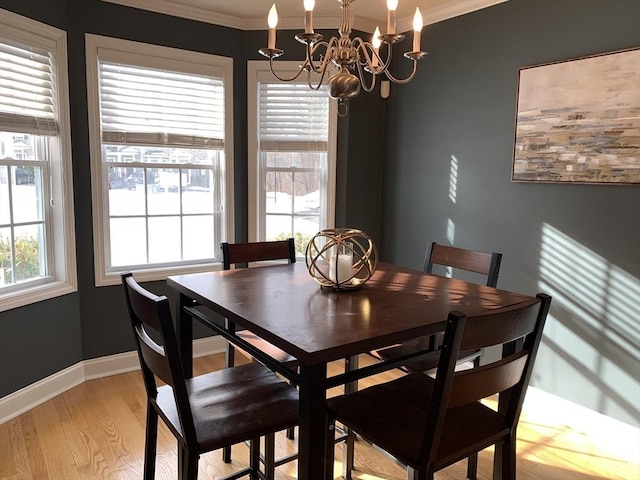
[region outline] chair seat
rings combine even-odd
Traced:
[[[296,389],[279,378],[261,364],[256,362],[214,372],[185,380],[196,427],[196,434],[202,451],[211,451],[231,444],[235,444],[287,428],[296,424],[298,420],[298,394]],[[156,403],[161,413],[179,435],[183,436],[181,430],[172,389],[168,386],[161,386],[158,390]]]
[[[394,360],[403,356],[411,354],[420,351],[427,351],[431,348],[430,341],[430,336],[413,339],[402,344],[377,350],[372,353],[381,360]],[[437,368],[439,357],[428,357],[405,366],[406,371],[419,372],[428,372]],[[462,363],[472,361],[480,356],[481,350],[468,350],[470,351],[461,352],[458,363]]]
[[[332,398],[327,401],[327,408],[336,419],[355,430],[365,438],[375,439],[376,444],[406,465],[416,466],[420,455],[434,382],[432,378],[421,373],[412,373],[396,380],[375,386],[344,396]],[[468,405],[451,409],[447,414],[438,453],[437,467],[441,468],[464,458],[478,446],[492,446],[492,439],[505,434],[509,430],[504,425],[504,419],[502,415],[479,403],[473,403]]]
[[[268,355],[279,362],[291,368],[296,367],[299,363],[297,359],[248,330],[237,331],[238,337],[244,340]]]

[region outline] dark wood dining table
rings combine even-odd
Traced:
[[[304,263],[298,262],[293,264],[171,276],[167,281],[178,293],[176,326],[185,374],[192,377],[193,301],[227,318],[224,326],[200,312],[198,318],[213,327],[230,341],[256,355],[298,385],[300,398],[298,453],[298,478],[302,480],[325,479],[325,470],[334,466],[325,466],[325,411],[326,389],[354,377],[327,378],[327,363],[346,358],[356,358],[359,354],[444,330],[448,313],[455,310],[472,315],[528,301],[532,297],[454,279],[447,278],[380,262],[370,280],[359,289],[338,291],[322,288],[310,275]],[[235,326],[249,330],[298,359],[300,367],[298,372],[280,365],[244,344],[235,335]],[[390,363],[382,368],[391,368],[398,365]]]

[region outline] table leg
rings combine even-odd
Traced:
[[[182,361],[183,372],[186,378],[193,378],[193,321],[192,317],[184,312],[183,307],[192,303],[190,299],[181,293],[177,295],[176,306],[176,334],[178,341],[178,346]]]
[[[333,468],[333,465],[327,467],[325,457],[325,410],[326,390],[325,383],[327,372],[327,367],[326,363],[315,365],[300,365],[300,372],[299,393],[300,397],[299,416],[299,437],[298,478],[308,480],[325,480],[325,468]]]

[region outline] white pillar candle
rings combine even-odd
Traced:
[[[421,51],[420,47],[421,39],[421,30],[423,26],[423,19],[421,14],[419,8],[416,8],[413,21],[414,34],[413,41],[413,51],[417,52]]]
[[[278,17],[275,2],[271,8],[268,15],[268,24],[269,28],[268,43],[268,49],[275,49],[276,39],[276,28],[278,20]]]
[[[348,254],[338,254],[340,255],[330,257],[329,272],[329,276],[331,281],[339,284],[344,282],[350,278],[352,274],[352,255]]]

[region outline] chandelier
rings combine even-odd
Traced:
[[[389,70],[392,58],[393,45],[405,38],[403,34],[396,33],[396,10],[399,0],[387,0],[387,34],[381,34],[377,26],[370,43],[357,36],[351,40],[350,5],[356,0],[336,0],[341,4],[342,18],[338,37],[334,36],[327,41],[323,41],[323,36],[313,30],[313,10],[316,0],[304,0],[305,16],[305,31],[294,36],[298,41],[306,46],[306,59],[292,78],[281,78],[274,69],[274,60],[285,52],[276,47],[276,29],[278,18],[275,2],[271,7],[268,17],[268,47],[260,49],[259,53],[269,58],[271,73],[281,81],[295,81],[303,72],[307,72],[307,83],[311,89],[318,90],[328,75],[327,88],[330,96],[343,105],[346,100],[356,97],[362,89],[370,93],[376,85],[376,78],[383,74],[388,79],[397,84],[407,83],[414,77],[417,70],[417,62],[428,53],[420,50],[420,40],[423,21],[420,11],[416,8],[413,23],[414,31],[412,51],[405,52],[404,56],[412,61],[412,71],[406,78],[398,79]],[[320,74],[319,82],[312,78],[313,74]],[[384,43],[385,47],[381,55],[381,47]]]

